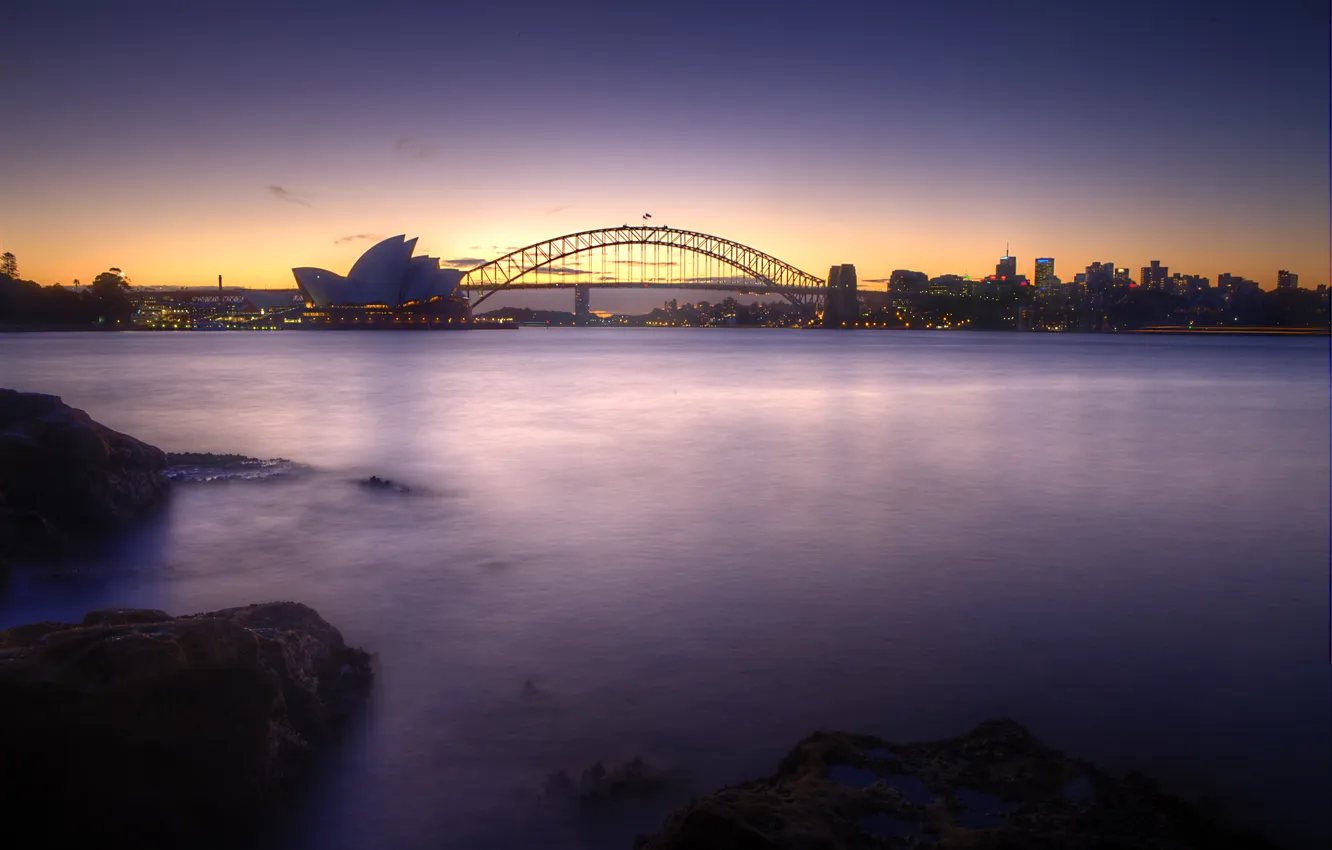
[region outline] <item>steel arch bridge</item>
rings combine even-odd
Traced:
[[[470,303],[475,307],[495,293],[512,290],[560,288],[661,288],[727,290],[751,294],[778,294],[810,313],[818,311],[826,291],[826,282],[775,257],[734,241],[707,234],[661,226],[625,226],[582,231],[523,247],[467,271],[460,284],[462,291],[481,294]]]

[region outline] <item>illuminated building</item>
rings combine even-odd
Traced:
[[[1001,280],[1013,281],[1017,275],[1017,257],[1006,255],[1000,259],[996,267],[995,275]]]
[[[234,288],[224,289],[220,288],[130,289],[128,296],[135,307],[132,322],[136,327],[167,330],[213,330],[240,327],[256,321],[269,314],[302,306],[304,297],[297,290],[257,290]]]
[[[450,298],[456,294],[463,274],[460,270],[440,268],[438,258],[412,256],[417,238],[408,240],[401,234],[382,241],[369,249],[359,258],[345,277],[323,269],[308,267],[292,269],[298,287],[310,306],[321,308],[337,306],[382,306],[394,308],[410,304],[423,304],[436,299]]]
[[[1286,270],[1279,270],[1277,274],[1277,284],[1276,286],[1277,290],[1298,289],[1298,275]]]
[[[1155,291],[1163,291],[1168,277],[1168,268],[1161,265],[1159,260],[1152,260],[1149,265],[1140,268],[1139,287]]]
[[[917,292],[925,290],[928,286],[930,281],[928,276],[923,272],[914,271],[903,269],[897,269],[890,274],[887,289],[892,292]]]
[[[1055,262],[1053,258],[1037,258],[1035,262],[1034,283],[1038,290],[1043,293],[1047,293],[1051,288],[1054,275],[1054,264]]]
[[[925,292],[934,295],[964,295],[970,282],[963,277],[955,274],[945,274],[929,279]]]
[[[1094,262],[1085,268],[1085,280],[1086,288],[1091,292],[1101,292],[1115,285],[1115,268],[1112,262]]]
[[[577,326],[585,326],[589,324],[590,304],[590,290],[588,286],[584,285],[576,285],[574,288],[574,324]]]
[[[1166,291],[1173,294],[1191,297],[1196,296],[1210,289],[1210,282],[1208,278],[1195,275],[1185,275],[1177,273],[1169,278],[1166,285]]]
[[[307,302],[303,314],[283,318],[287,326],[338,328],[420,328],[469,326],[471,322],[470,306],[458,289],[464,272],[440,268],[438,257],[412,256],[417,240],[398,235],[384,240],[367,250],[344,276],[319,268],[305,267],[292,269],[299,289]]]
[[[1239,276],[1221,272],[1218,276],[1217,288],[1223,293],[1228,295],[1239,294],[1252,294],[1258,292],[1260,288],[1257,282]]]

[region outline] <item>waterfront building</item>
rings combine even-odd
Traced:
[[[962,276],[954,274],[943,274],[929,280],[925,289],[926,293],[934,295],[965,295],[970,282]]]
[[[1113,286],[1116,281],[1114,263],[1108,262],[1094,262],[1085,268],[1085,282],[1087,289],[1093,292],[1101,292]]]
[[[1208,278],[1195,275],[1185,275],[1177,273],[1168,278],[1166,289],[1168,293],[1189,297],[1193,297],[1207,291],[1210,287],[1210,282]]]
[[[925,290],[930,282],[928,276],[923,272],[901,269],[897,269],[890,274],[887,289],[892,292],[917,292]]]
[[[302,327],[339,328],[425,328],[470,325],[471,308],[459,288],[463,274],[461,270],[440,268],[438,257],[412,256],[417,240],[400,235],[383,240],[368,250],[355,262],[346,277],[324,269],[305,267],[291,269],[305,301],[305,310],[298,315],[283,317],[282,324]]]
[[[237,288],[136,288],[128,291],[128,296],[135,309],[131,321],[135,327],[168,330],[215,330],[245,326],[269,314],[300,307],[304,304],[304,297],[296,290],[260,290]]]
[[[1139,287],[1155,291],[1163,291],[1168,277],[1168,267],[1161,266],[1160,261],[1152,259],[1149,266],[1140,267]]]
[[[1298,289],[1298,275],[1286,270],[1279,270],[1277,274],[1277,282],[1276,286],[1277,290]]]
[[[1128,284],[1132,282],[1131,271],[1129,267],[1115,267],[1113,271],[1113,276],[1115,280]]]
[[[1259,284],[1255,281],[1250,280],[1238,275],[1233,275],[1229,273],[1220,273],[1218,277],[1217,289],[1227,295],[1245,294],[1256,294],[1260,289]]]
[[[1007,255],[1001,257],[996,267],[995,276],[1002,281],[1013,281],[1017,276],[1017,257],[1005,254]]]
[[[412,256],[417,240],[398,235],[384,240],[367,250],[356,262],[345,277],[324,269],[305,267],[291,269],[298,285],[309,307],[376,306],[397,308],[456,296],[464,272],[454,269],[440,269],[438,257]]]

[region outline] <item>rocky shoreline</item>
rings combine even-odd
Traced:
[[[11,834],[40,837],[42,846],[64,847],[115,840],[117,846],[158,847],[236,843],[281,809],[307,773],[314,754],[334,737],[369,691],[372,675],[368,653],[346,645],[340,633],[310,608],[293,602],[277,602],[178,617],[154,610],[110,609],[89,612],[80,624],[34,623],[0,632],[0,790]]]
[[[159,449],[97,423],[83,411],[67,406],[57,396],[0,389],[0,567],[9,558],[47,558],[57,556],[100,534],[104,534],[145,516],[163,502],[169,491],[166,454]]]
[[[998,850],[1011,847],[1038,850],[1201,850],[1205,848],[1267,850],[1273,845],[1161,790],[1137,773],[1120,778],[1043,745],[1023,727],[1010,720],[988,721],[960,738],[904,745],[865,735],[831,732],[816,733],[798,744],[771,777],[727,788],[675,810],[658,834],[637,840],[635,850],[791,850],[931,847],[940,850]]]

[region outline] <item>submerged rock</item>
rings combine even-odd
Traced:
[[[312,755],[334,734],[369,688],[371,675],[367,653],[346,646],[339,632],[310,608],[293,602],[278,602],[179,617],[153,610],[107,609],[88,613],[81,624],[37,623],[0,631],[0,800],[4,801],[7,829],[47,846],[78,846],[87,841],[125,846],[170,847],[237,839],[281,806],[309,765]]]
[[[389,479],[383,479],[373,475],[366,479],[363,479],[358,482],[362,487],[385,490],[402,493],[410,493],[412,489],[407,486]]]
[[[1059,848],[1109,850],[1150,847],[1165,850],[1192,848],[1269,848],[1263,840],[1211,818],[1183,800],[1164,794],[1136,773],[1121,779],[1044,746],[1016,722],[1001,720],[984,723],[962,738],[915,744],[887,743],[871,736],[818,732],[797,745],[770,778],[730,787],[674,811],[658,835],[638,840],[639,850],[789,850],[811,848],[931,847],[936,848]]]
[[[0,389],[0,560],[8,557],[41,557],[53,555],[91,535],[114,529],[143,515],[163,499],[168,489],[165,454],[159,449],[97,423],[83,411],[67,406],[56,396]]]
[[[603,802],[652,796],[679,783],[683,776],[658,770],[637,756],[629,761],[615,766],[608,770],[599,761],[584,771],[577,782],[564,770],[547,777],[543,796],[550,801],[560,803],[573,803],[584,806]]]

